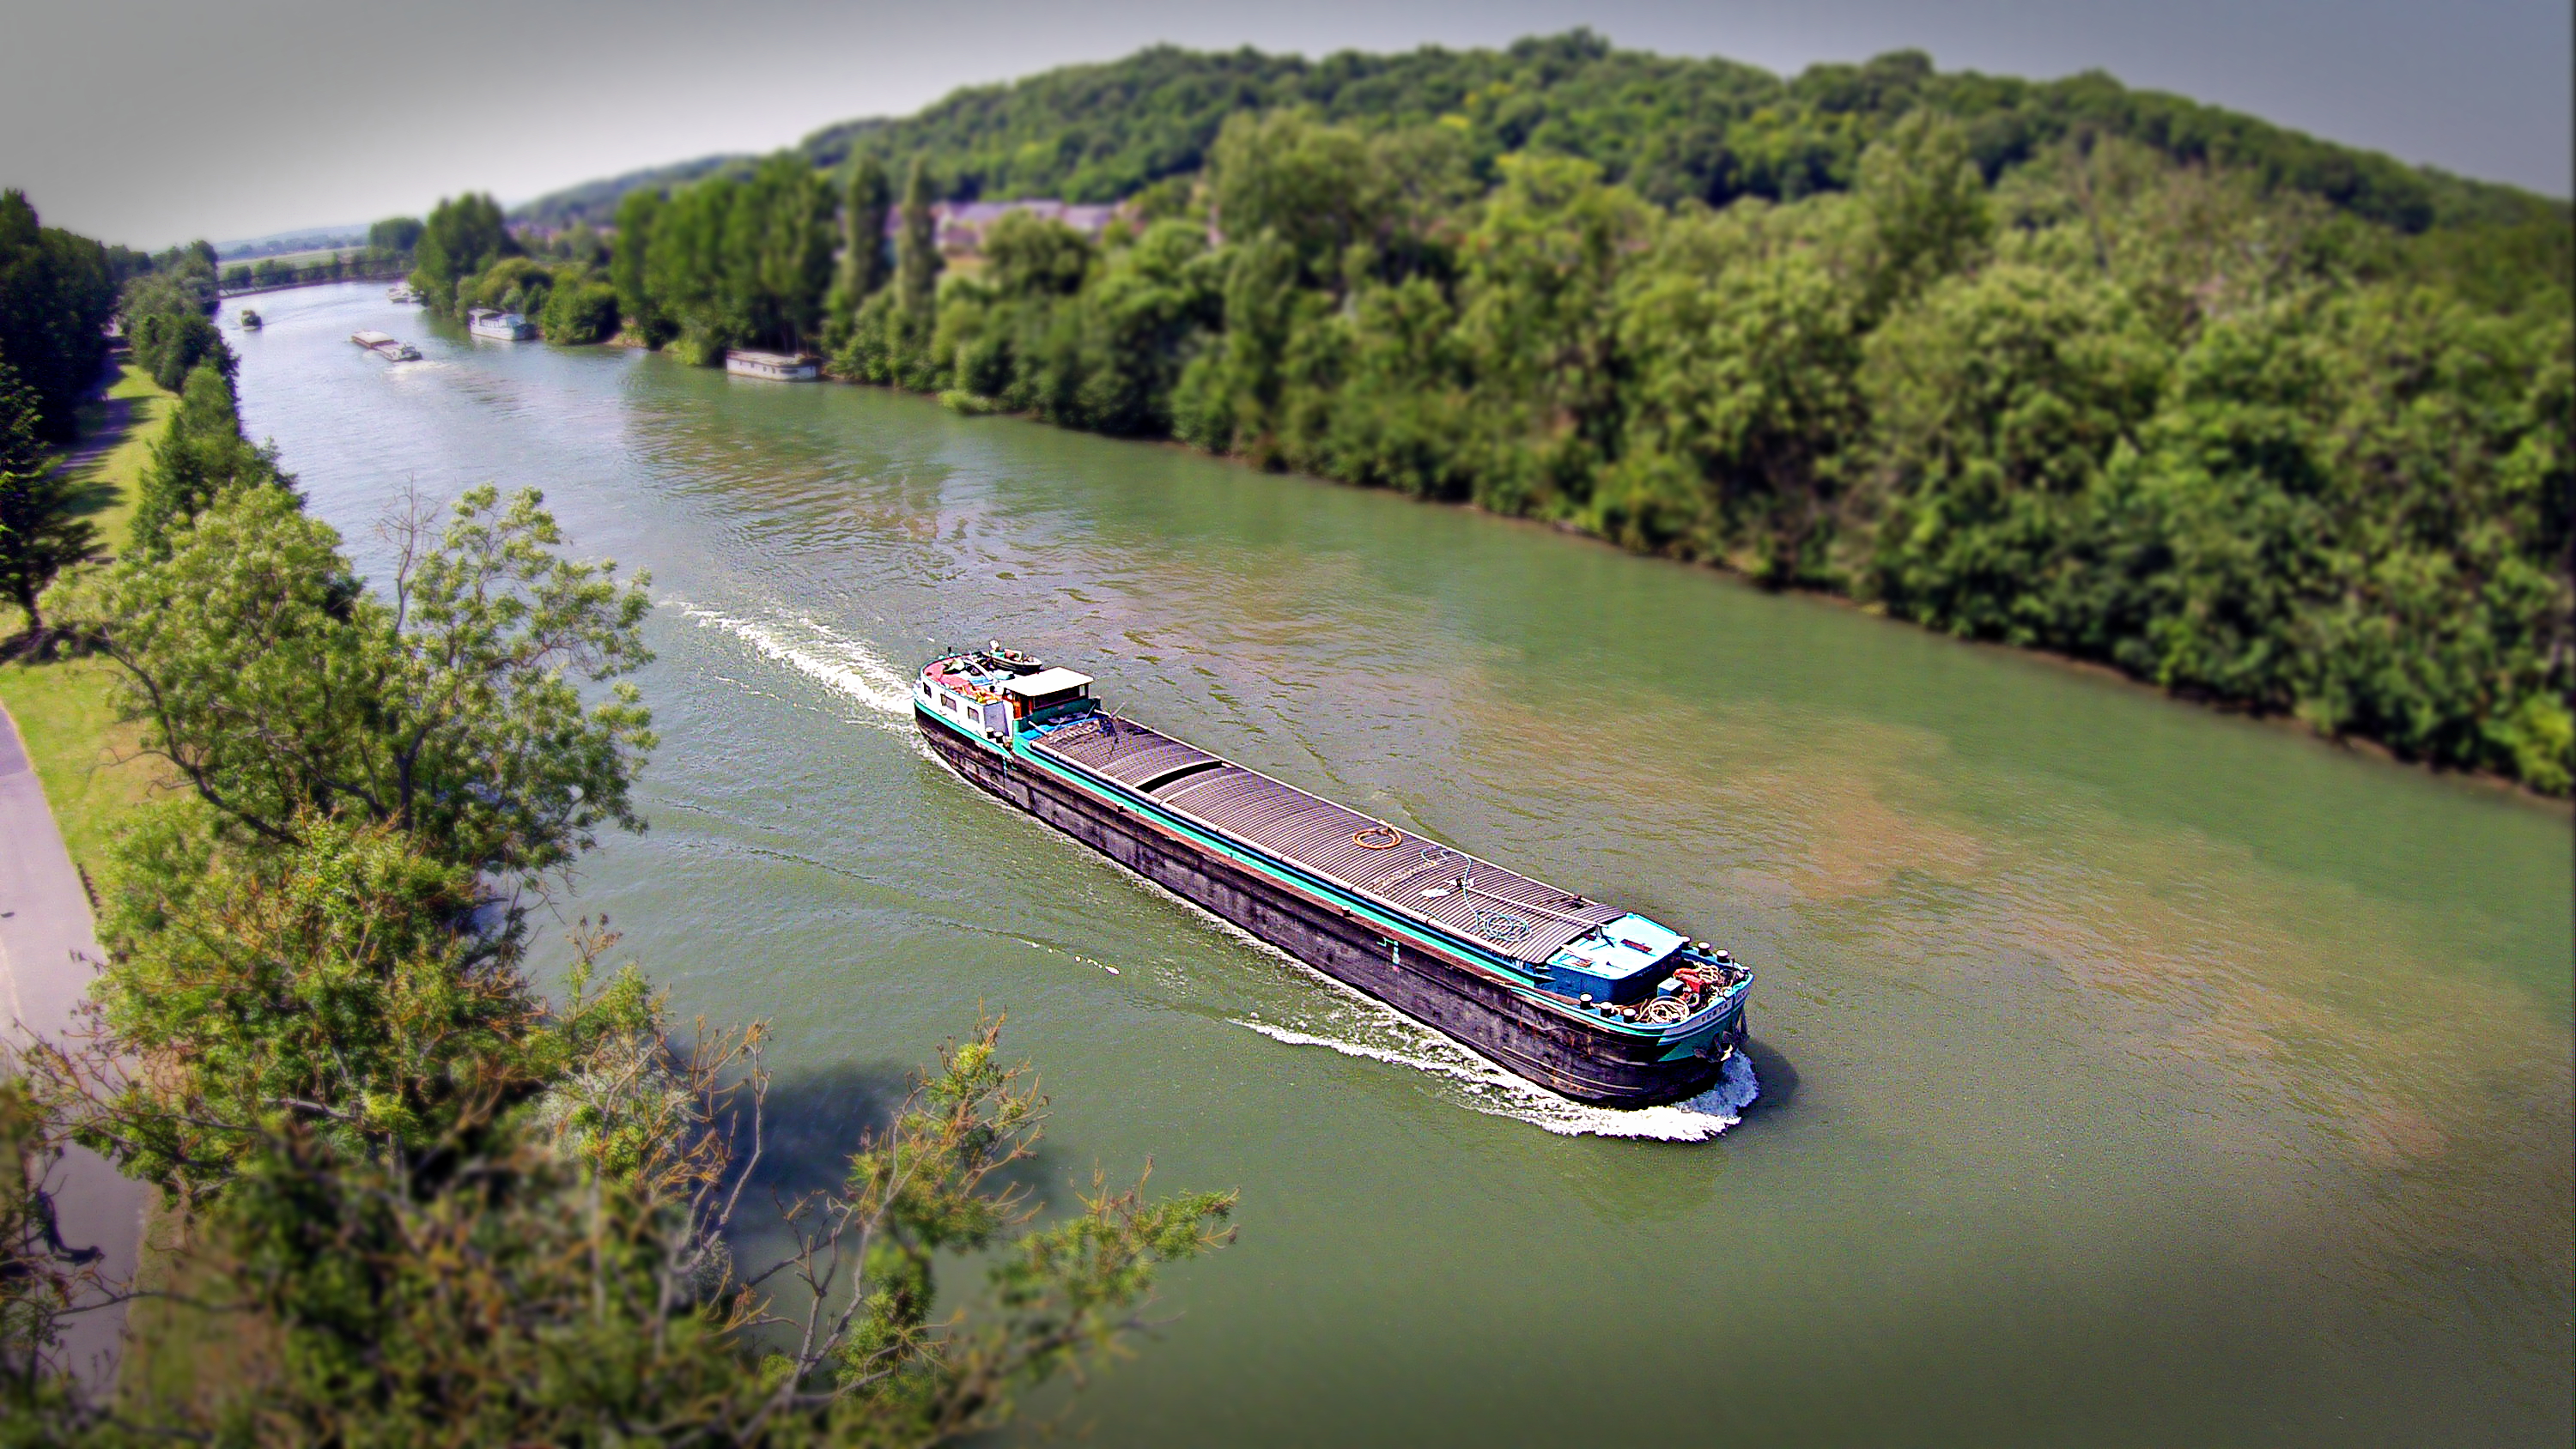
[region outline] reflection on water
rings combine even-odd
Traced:
[[[1107,1443],[1462,1444],[1771,1438],[1792,1443],[2568,1443],[2571,854],[2566,813],[2164,700],[2127,685],[1484,517],[851,389],[748,383],[610,349],[469,347],[353,288],[288,292],[242,349],[245,410],[374,573],[372,522],[407,486],[541,485],[580,546],[653,572],[657,662],[642,680],[666,744],[640,796],[654,826],[589,863],[578,907],[610,910],[684,1011],[775,1021],[798,1182],[940,1041],[999,1008],[1058,1103],[1046,1163],[1059,1198],[1092,1167],[1244,1192],[1242,1244],[1171,1283],[1184,1324],[1094,1388],[1074,1412]],[[1755,963],[1753,1102],[1708,1104],[1624,1141],[956,783],[909,736],[905,688],[918,658],[996,636],[1083,668],[1128,712],[1300,785],[1567,886],[1626,901]],[[425,363],[387,370],[339,340],[361,325],[425,337]]]

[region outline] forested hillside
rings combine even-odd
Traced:
[[[1988,179],[2076,132],[2130,139],[2174,160],[2220,164],[2409,231],[2458,221],[2524,219],[2564,212],[2522,192],[2410,167],[2172,95],[2129,90],[2100,72],[2045,83],[1938,71],[1918,52],[1897,52],[1861,65],[1823,64],[1787,80],[1739,63],[1623,51],[1585,30],[1489,50],[1421,49],[1391,56],[1343,52],[1318,61],[1250,50],[1210,54],[1160,46],[1109,64],[1065,67],[1019,81],[962,89],[914,116],[845,122],[807,137],[800,150],[820,168],[835,168],[864,152],[893,167],[926,157],[944,197],[1122,199],[1155,182],[1202,170],[1227,116],[1295,107],[1363,130],[1440,123],[1462,133],[1477,177],[1491,184],[1499,156],[1521,152],[1579,157],[1659,206],[1693,198],[1717,206],[1743,195],[1782,201],[1851,186],[1863,149],[1906,111],[1927,105],[1963,122],[1970,151]],[[511,218],[557,228],[579,218],[605,225],[626,190],[681,184],[720,172],[747,175],[755,158],[718,156],[587,184],[528,203]]]
[[[2162,686],[2566,794],[2576,769],[2571,604],[2571,228],[2566,203],[2417,170],[2094,76],[2045,85],[1933,73],[1918,55],[1813,70],[1786,84],[1744,67],[1616,53],[1581,33],[1490,52],[1296,59],[1165,51],[956,96],[914,119],[841,128],[752,166],[621,199],[612,258],[545,267],[508,257],[450,290],[550,302],[570,275],[596,300],[612,278],[623,326],[704,362],[731,345],[817,348],[838,376],[940,393],[960,411],[1008,411],[1571,525],[1635,549],[1721,563],[1766,584],[1834,591],[1933,628],[2101,660]],[[1134,215],[1099,242],[1020,216],[992,228],[975,265],[944,275],[926,207],[957,192],[1130,193]],[[482,232],[504,246],[497,210],[478,202]]]

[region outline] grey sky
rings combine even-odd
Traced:
[[[1110,59],[1152,42],[1306,52],[1488,44],[1587,24],[1625,47],[1744,60],[1782,73],[1912,45],[1943,67],[2046,78],[2099,67],[2136,86],[2171,90],[2417,162],[2567,196],[2571,164],[2571,10],[2565,0],[2166,0],[2156,5],[2057,0],[1502,0],[1310,0],[1261,8],[1150,0],[1088,6],[1003,0],[948,5],[796,0],[478,0],[394,6],[378,0],[263,0],[181,4],[118,0],[0,0],[0,184],[25,187],[49,222],[148,248],[199,235],[222,239],[420,210],[443,193],[488,188],[508,202],[599,175],[713,152],[771,150],[835,119],[908,112],[960,85],[1010,78],[1067,62]]]

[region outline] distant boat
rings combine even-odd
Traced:
[[[468,330],[471,335],[492,340],[510,341],[527,340],[537,336],[537,328],[521,313],[475,307],[468,312]]]
[[[264,326],[263,320],[257,311],[249,308],[242,308],[239,315],[240,326],[246,330],[259,330]]]
[[[387,291],[387,301],[399,304],[417,304],[423,300],[419,292],[407,284],[398,284]]]
[[[391,361],[404,361],[419,360],[421,355],[414,347],[382,332],[370,330],[361,330],[350,335],[352,342]]]
[[[725,352],[725,370],[732,375],[787,381],[814,380],[818,375],[818,366],[813,360],[796,355],[754,350],[732,349]]]

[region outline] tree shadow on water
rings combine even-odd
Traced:
[[[869,1135],[886,1129],[915,1088],[917,1069],[905,1062],[844,1062],[773,1078],[764,1104],[760,1160],[751,1167],[745,1192],[746,1207],[773,1197],[788,1199],[843,1187],[851,1158]],[[1051,1179],[1042,1143],[1030,1156],[996,1174],[993,1187],[1017,1183],[1043,1197]],[[736,1161],[747,1155],[749,1142],[737,1137]]]
[[[913,1087],[913,1069],[896,1062],[850,1062],[773,1078],[762,1110],[761,1154],[750,1170],[745,1200],[765,1200],[773,1195],[789,1199],[842,1186],[850,1159],[867,1135],[887,1127]],[[736,1161],[749,1154],[748,1122],[737,1122]]]

